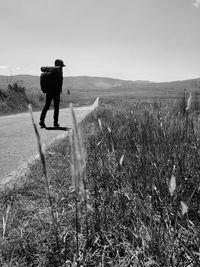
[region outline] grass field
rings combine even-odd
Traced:
[[[184,97],[177,103],[171,104],[156,102],[145,103],[132,101],[127,97],[127,101],[114,101],[111,97],[106,99],[96,111],[89,115],[81,125],[81,133],[75,122],[71,136],[53,145],[45,155],[41,154],[42,160],[30,167],[30,171],[16,183],[9,186],[1,191],[1,223],[0,261],[2,266],[183,266],[200,266],[200,245],[199,172],[200,168],[199,113],[196,102]]]

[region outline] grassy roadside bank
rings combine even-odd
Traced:
[[[13,85],[9,84],[7,90],[4,90],[0,89],[0,116],[6,115],[13,114],[26,111],[29,100],[27,97],[25,90],[25,87],[18,85],[18,83],[14,83]]]
[[[159,103],[138,103],[132,104],[126,103],[118,106],[109,105],[101,108],[88,116],[81,126],[87,157],[83,151],[79,154],[82,168],[82,172],[76,173],[78,192],[72,187],[71,168],[70,163],[75,161],[71,157],[70,139],[66,138],[49,149],[46,154],[47,174],[52,202],[51,209],[54,215],[52,220],[47,191],[42,166],[40,162],[31,167],[31,171],[23,180],[21,185],[1,191],[1,215],[3,219],[1,227],[0,261],[3,266],[77,266],[77,261],[80,266],[178,266],[198,266],[199,262],[200,231],[199,222],[199,166],[200,153],[198,114],[184,108],[179,112]],[[79,142],[74,139],[74,143]]]

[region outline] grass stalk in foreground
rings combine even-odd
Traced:
[[[3,235],[2,237],[4,240],[6,232],[6,228],[8,220],[8,218],[13,202],[13,198],[12,198],[10,203],[8,203],[6,211],[5,218],[3,215],[3,225],[2,223],[3,231]]]
[[[40,135],[37,128],[36,124],[34,120],[33,113],[31,105],[29,105],[29,109],[32,121],[32,122],[36,136],[37,140],[39,153],[42,164],[44,176],[45,177],[45,181],[47,190],[48,199],[49,203],[49,207],[52,218],[52,222],[54,231],[55,239],[56,239],[57,251],[59,254],[59,240],[58,235],[56,217],[55,219],[54,213],[53,204],[50,191],[50,187],[48,178],[47,174],[47,170],[46,165],[44,153],[42,147],[42,145]]]
[[[73,189],[74,187],[76,193],[75,197],[76,215],[76,232],[77,260],[79,256],[79,242],[78,238],[79,226],[78,203],[83,201],[84,203],[85,209],[85,213],[86,235],[86,239],[88,242],[88,194],[86,184],[85,170],[86,166],[86,155],[84,147],[80,130],[78,126],[78,125],[75,114],[72,104],[70,105],[73,125],[73,128],[70,136],[71,152],[71,163],[72,179]]]

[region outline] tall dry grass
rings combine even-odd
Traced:
[[[185,112],[174,112],[178,107],[169,107],[161,103],[143,103],[112,105],[99,108],[86,119],[82,125],[81,130],[77,124],[73,108],[71,109],[74,125],[70,135],[70,139],[65,139],[41,156],[42,161],[32,168],[32,172],[23,186],[1,193],[4,203],[1,207],[1,213],[7,226],[2,226],[1,251],[0,255],[1,263],[8,266],[42,266],[198,266],[200,261],[199,192],[200,149],[199,136],[200,132],[197,124],[198,114],[192,111],[188,97],[186,97]],[[51,201],[49,199],[46,191],[50,193]],[[52,206],[53,216],[49,210]],[[57,239],[54,237],[56,228]],[[12,205],[7,212],[12,199]]]

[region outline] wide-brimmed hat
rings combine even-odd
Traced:
[[[66,66],[62,60],[58,59],[56,59],[55,62],[55,66],[65,67]]]

